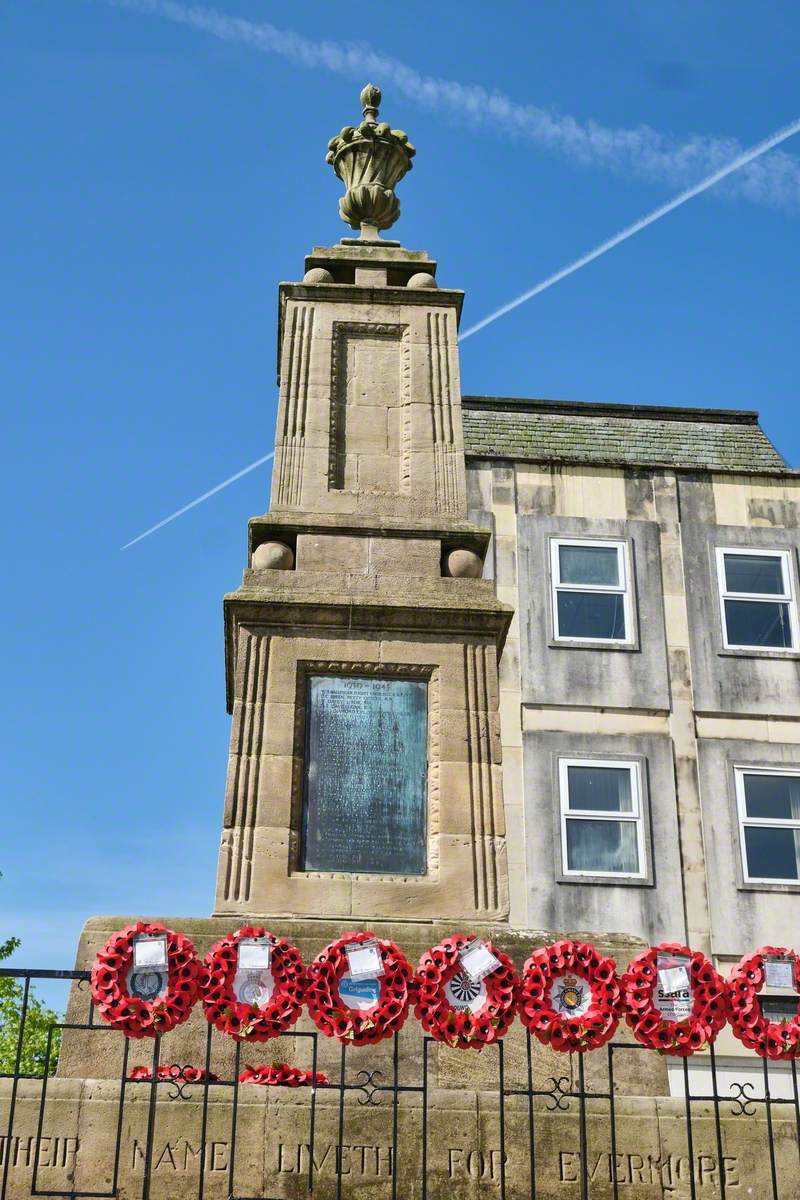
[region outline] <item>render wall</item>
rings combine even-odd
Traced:
[[[675,937],[714,954],[722,966],[761,944],[797,941],[787,933],[800,919],[799,887],[743,884],[732,765],[784,765],[800,769],[800,656],[723,650],[714,556],[715,545],[789,549],[796,574],[800,547],[800,481],[792,478],[470,460],[467,473],[468,515],[494,529],[486,570],[494,578],[497,596],[517,611],[500,664],[500,706],[512,922],[561,930],[626,931],[653,942]],[[648,876],[645,881],[567,880],[560,874],[558,807],[553,761],[559,756],[642,759],[647,793]],[[635,578],[636,638],[631,649],[572,648],[553,643],[548,539],[555,535],[626,539],[631,547]]]

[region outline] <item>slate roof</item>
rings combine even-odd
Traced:
[[[465,453],[470,458],[653,466],[725,472],[795,474],[758,425],[758,413],[753,411],[604,404],[475,396],[464,396],[463,405]]]

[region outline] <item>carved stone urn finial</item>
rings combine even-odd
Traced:
[[[399,218],[400,206],[393,188],[412,167],[411,160],[416,151],[404,131],[391,129],[388,123],[377,121],[381,97],[380,88],[368,83],[359,94],[364,118],[358,127],[347,126],[330,141],[326,158],[346,187],[346,195],[339,200],[340,217],[354,229],[360,229],[362,238],[375,239],[379,230],[388,228]]]

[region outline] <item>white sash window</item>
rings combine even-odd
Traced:
[[[644,878],[646,874],[640,763],[601,760],[559,759],[559,778],[563,870],[566,875],[617,876],[629,878]]]
[[[551,542],[551,575],[553,594],[554,637],[557,641],[586,642],[629,643],[633,642],[631,607],[630,571],[627,544],[623,541],[553,538]]]
[[[735,767],[737,801],[744,880],[749,882],[800,884],[800,771],[773,770]]]
[[[716,553],[724,647],[731,649],[753,648],[778,651],[797,648],[797,610],[788,551],[765,551],[746,548],[717,548]]]

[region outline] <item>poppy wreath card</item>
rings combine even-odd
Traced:
[[[328,945],[309,965],[306,1001],[309,1014],[320,1031],[346,1044],[359,1045],[374,1044],[397,1033],[407,1018],[413,990],[413,971],[402,950],[393,942],[378,938],[368,932],[352,932]],[[348,946],[352,950],[369,943],[380,963],[382,974],[362,975],[351,972]]]
[[[620,981],[626,1021],[639,1043],[668,1055],[686,1057],[712,1043],[726,1023],[728,1009],[726,983],[703,954],[676,943],[663,943],[642,952],[632,960]]]
[[[421,955],[416,976],[417,997],[415,1014],[425,1030],[437,1040],[456,1048],[481,1050],[485,1045],[496,1043],[505,1035],[513,1021],[516,1010],[517,977],[512,960],[489,942],[481,943],[498,964],[493,970],[479,979],[468,973],[462,961],[462,953],[477,940],[471,935],[459,934],[445,939]]]
[[[797,993],[800,993],[800,966],[794,951],[786,948],[766,946],[743,958],[733,967],[727,982],[729,1021],[734,1035],[747,1047],[763,1058],[778,1060],[790,1060],[797,1057],[800,1046],[800,1017],[798,1013]],[[761,994],[769,979],[773,963],[780,964],[782,991],[795,992],[795,996],[772,997],[771,1009],[785,1009],[780,1015],[764,1007]]]
[[[91,971],[91,996],[103,1021],[132,1039],[165,1034],[188,1019],[199,993],[201,968],[192,943],[182,934],[168,929],[160,923],[140,921],[112,935],[97,955]],[[138,952],[141,945],[152,952]]]
[[[603,1046],[613,1035],[618,1025],[621,1008],[620,988],[614,960],[603,956],[590,944],[564,940],[534,951],[525,963],[520,991],[519,1010],[522,1023],[542,1043],[560,1052],[583,1052]]]
[[[301,1016],[306,980],[305,968],[299,951],[284,938],[276,938],[262,927],[245,927],[229,934],[214,945],[204,959],[201,981],[201,992],[206,1019],[221,1032],[241,1042],[263,1042],[286,1032]],[[244,951],[250,951],[250,958],[245,957]],[[261,951],[260,960],[254,951]]]

